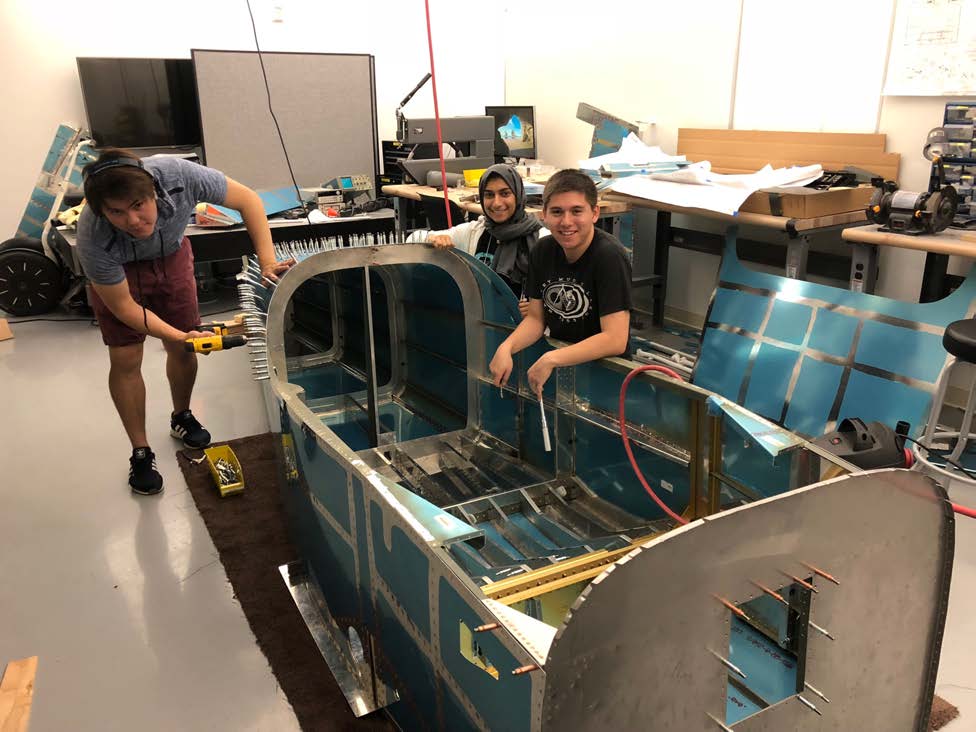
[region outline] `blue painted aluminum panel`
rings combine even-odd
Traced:
[[[804,358],[795,390],[795,394],[833,394],[837,392],[844,370],[842,366],[812,359]],[[791,403],[786,416],[785,427],[800,434],[817,435],[825,432],[832,405],[830,401],[824,399],[816,402],[799,403],[795,401]]]
[[[765,343],[760,348],[754,364],[744,405],[748,409],[768,419],[778,422],[782,413],[793,372],[799,357],[799,353]]]
[[[942,335],[909,330],[885,323],[868,321],[864,323],[857,350],[856,359],[859,363],[890,371],[895,364],[899,364],[896,373],[933,384],[938,380],[944,360],[944,350],[942,344]],[[943,354],[943,358],[932,358],[932,354]]]
[[[898,418],[909,422],[916,431],[925,423],[931,404],[931,396],[927,393],[901,383],[893,383],[875,376],[853,370],[839,413],[840,418],[857,416],[866,421],[881,421],[887,423],[891,417],[892,401],[897,405]]]
[[[733,401],[737,400],[740,388],[746,373],[754,341],[746,336],[727,332],[707,327],[704,332],[701,351],[694,374],[693,382]]]
[[[908,303],[754,271],[741,264],[735,251],[735,227],[729,229],[719,281],[702,338],[702,352],[693,376],[693,383],[756,409],[778,422],[784,416],[781,408],[777,414],[776,401],[781,398],[783,365],[790,360],[780,351],[766,347],[771,345],[804,353],[793,393],[787,393],[789,427],[811,437],[833,429],[840,417],[849,416],[876,419],[892,426],[901,419],[911,422],[917,435],[928,409],[934,386],[947,359],[939,338],[948,322],[968,316],[976,303],[976,276],[970,275],[956,291],[939,302],[922,304]],[[832,364],[853,373],[870,371],[874,380],[838,378],[825,364]],[[752,379],[772,373],[776,378],[771,383],[772,395],[759,396],[766,383],[752,384]],[[869,388],[870,400],[851,393],[855,383]],[[761,318],[768,309],[771,315],[764,325]],[[832,405],[825,415],[823,405]],[[850,410],[864,408],[863,414]]]
[[[802,344],[813,312],[812,307],[783,300],[776,300],[764,333],[770,338],[788,343],[798,345]]]
[[[350,532],[350,514],[349,509],[346,471],[337,463],[320,450],[313,435],[307,435],[297,430],[293,433],[299,470],[308,482],[312,492],[312,496],[320,502],[331,517],[337,521],[346,532]]]
[[[850,353],[857,327],[858,321],[853,318],[825,309],[818,309],[816,318],[808,344],[809,349],[822,352],[826,354],[846,359]]]
[[[466,694],[482,715],[489,730],[509,730],[513,732],[531,729],[531,676],[527,674],[513,676],[511,672],[520,665],[516,659],[493,633],[480,633],[476,635],[477,643],[484,655],[498,671],[497,680],[470,662],[461,654],[459,646],[459,623],[464,622],[470,630],[481,624],[481,617],[443,578],[438,582],[440,647],[442,661],[453,679],[464,689]]]
[[[715,293],[709,316],[710,322],[733,324],[737,327],[753,333],[759,333],[769,305],[768,297],[720,288]]]
[[[384,529],[384,509],[376,501],[370,501],[370,520],[375,564],[378,574],[388,586],[395,598],[405,609],[411,621],[424,638],[430,638],[430,610],[427,579],[430,571],[428,557],[398,525],[390,526],[391,545],[387,548]]]

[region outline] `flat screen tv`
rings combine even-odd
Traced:
[[[201,140],[199,107],[192,59],[112,58],[77,57],[79,78],[90,132],[98,147],[144,148],[149,147],[189,147],[199,145]]]
[[[505,150],[504,155],[508,157],[537,159],[536,129],[534,115],[534,106],[486,106],[484,114],[494,117],[496,130],[496,156],[500,153],[499,141],[504,144]]]

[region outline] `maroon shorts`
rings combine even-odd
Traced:
[[[143,305],[171,326],[184,331],[191,330],[200,323],[192,248],[188,238],[184,237],[180,249],[166,257],[124,264],[124,268],[130,292],[136,303]],[[88,300],[96,317],[106,346],[126,346],[145,342],[145,333],[134,330],[116,318],[99,297],[90,284],[87,289]]]

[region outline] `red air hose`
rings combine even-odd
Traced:
[[[627,433],[625,415],[625,401],[627,389],[630,382],[635,376],[642,372],[651,371],[659,372],[681,381],[683,380],[677,373],[666,367],[655,365],[643,365],[632,370],[625,378],[620,389],[619,404],[619,414],[620,432],[624,447],[632,468],[644,489],[660,508],[669,516],[681,525],[689,523],[688,521],[674,512],[663,502],[649,485],[638,466],[631,447]]]
[[[951,505],[954,511],[959,514],[972,518],[976,518],[976,510],[959,504],[953,503]]]
[[[435,69],[430,17],[429,0],[425,0],[425,6],[430,62],[430,67],[438,147],[438,153],[441,171],[441,181],[443,189],[444,203],[448,228],[453,227],[449,201],[445,161],[443,153],[443,145],[439,111]]]

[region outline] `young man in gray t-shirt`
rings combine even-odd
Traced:
[[[130,464],[129,484],[134,492],[145,495],[161,492],[162,484],[145,431],[145,385],[140,371],[146,334],[161,339],[167,353],[166,371],[174,407],[170,422],[171,433],[189,447],[198,448],[209,445],[211,437],[188,408],[197,370],[196,354],[184,350],[184,340],[204,335],[194,329],[200,324],[192,251],[184,232],[197,203],[205,201],[240,211],[266,278],[272,281],[295,262],[276,263],[271,235],[261,198],[252,190],[216,171],[181,159],[161,156],[142,160],[126,150],[107,149],[82,171],[87,204],[78,221],[77,253],[89,282],[88,295],[110,355],[109,390],[133,448]]]

